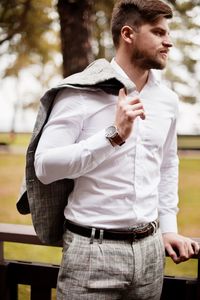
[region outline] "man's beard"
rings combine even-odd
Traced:
[[[137,48],[134,48],[131,59],[134,64],[137,64],[137,66],[145,70],[156,69],[161,70],[165,68],[166,66],[166,61],[162,60],[155,56],[150,55],[146,50],[141,50]]]

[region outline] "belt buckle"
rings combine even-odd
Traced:
[[[138,235],[142,235],[148,232],[150,229],[152,225],[150,224],[140,224],[142,225],[131,227],[129,227],[129,229],[132,233],[133,235],[133,239],[136,239]]]
[[[132,226],[134,227],[130,227],[128,228],[132,235],[132,238],[135,240],[137,236],[138,232],[138,226]]]

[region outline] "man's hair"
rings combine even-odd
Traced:
[[[173,14],[172,10],[170,6],[164,2],[160,0],[118,0],[115,5],[113,10],[111,22],[111,28],[113,39],[114,44],[117,49],[119,45],[120,36],[122,27],[126,25],[132,26],[136,31],[140,26],[147,23],[154,23],[159,17],[172,18]]]

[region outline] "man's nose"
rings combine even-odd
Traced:
[[[169,37],[165,37],[163,41],[163,46],[170,48],[173,47],[173,43],[172,43],[170,38]]]

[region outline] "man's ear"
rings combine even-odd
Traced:
[[[130,26],[126,25],[122,27],[121,32],[121,37],[126,43],[131,44],[132,44],[132,43],[134,39],[135,34],[133,29]]]

